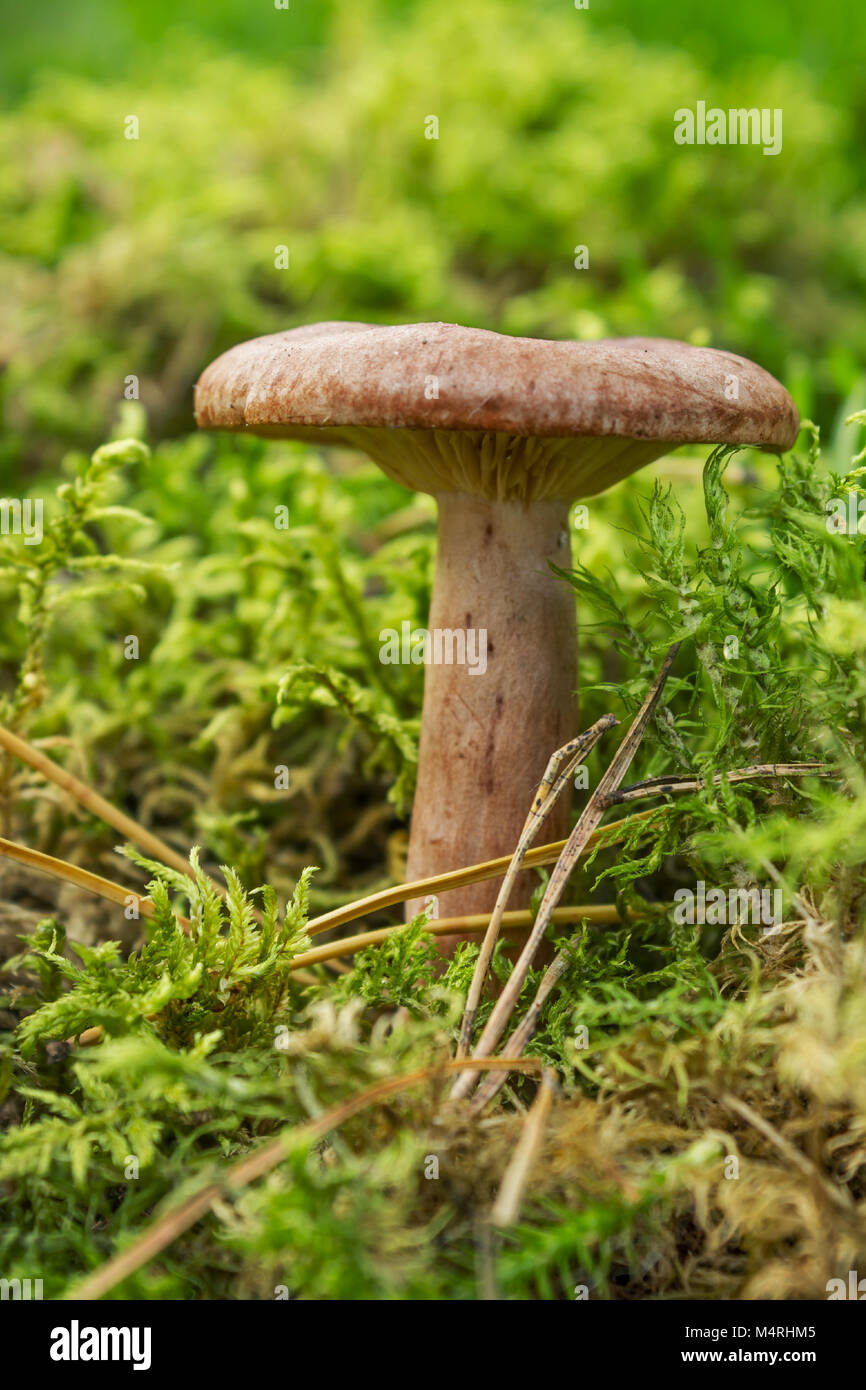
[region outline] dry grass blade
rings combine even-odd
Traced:
[[[85,891],[122,906],[126,905],[131,896],[137,897],[139,912],[148,917],[153,916],[154,908],[150,898],[134,894],[132,890],[72,864],[0,837],[0,856],[7,858]]]
[[[537,1094],[524,1123],[522,1134],[501,1183],[498,1194],[490,1215],[490,1224],[499,1227],[506,1227],[515,1223],[518,1218],[525,1188],[529,1175],[542,1147],[546,1127],[557,1088],[555,1074],[545,1067]]]
[[[88,811],[116,829],[127,839],[141,848],[145,853],[187,875],[192,875],[189,863],[156,835],[122,812],[91,788],[55,763],[44,754],[10,731],[0,725],[0,746],[44,776],[76,800]]]
[[[507,872],[512,856],[508,855],[492,860],[408,883],[396,885],[339,907],[309,921],[307,928],[309,935],[315,935],[411,899],[426,897],[502,876]],[[568,842],[563,840],[529,849],[524,859],[523,868],[538,867],[556,862]],[[603,834],[606,845],[616,843],[617,834],[623,835],[638,822],[658,815],[658,808],[635,813],[620,821],[612,822],[604,827]],[[581,854],[591,853],[598,843],[598,835],[590,835]]]
[[[518,999],[539,945],[550,922],[550,915],[564,890],[571,872],[593,833],[597,830],[606,809],[605,798],[618,787],[637,749],[660,697],[679,647],[678,643],[670,647],[658,674],[639,711],[579,819],[552,873],[540,906],[535,924],[508,981],[487,1022],[473,1056],[477,1058],[489,1056],[501,1038]],[[467,1096],[476,1078],[471,1071],[459,1076],[452,1091],[452,1099],[458,1099]]]
[[[493,878],[505,872],[510,861],[508,857],[502,858],[411,883],[404,883],[358,900],[308,922],[308,935],[315,935],[415,897]],[[9,858],[110,901],[124,905],[132,890],[115,882],[81,869],[67,861],[57,859],[14,842],[0,838],[0,856]],[[565,846],[566,840],[541,846],[527,854],[523,867],[533,867],[555,862]],[[603,829],[607,843],[616,843],[617,833],[657,813],[649,809],[610,824]],[[150,899],[139,897],[139,904],[146,915],[153,915],[153,905]],[[595,849],[596,837],[590,837],[584,853]],[[489,920],[485,913],[484,922]]]
[[[302,953],[293,960],[291,968],[296,969],[356,953],[370,946],[382,943],[395,933],[405,930],[405,923],[400,923],[334,941]],[[617,907],[608,905],[585,905],[558,909],[553,914],[554,920],[563,924],[577,923],[585,919],[601,924],[615,924],[621,920]],[[433,935],[486,930],[489,920],[487,912],[431,921],[424,928],[426,933]],[[505,928],[530,928],[533,921],[532,913],[527,909],[503,913],[502,924]]]
[[[585,733],[570,741],[551,756],[520,835],[518,842],[500,889],[479,954],[468,993],[455,1056],[464,1057],[468,1053],[480,1000],[499,934],[504,912],[518,873],[535,836],[567,784],[575,768],[596,744],[605,732],[619,722],[611,713],[604,716]],[[566,765],[559,771],[563,761]]]
[[[353,901],[310,920],[308,926],[309,935],[315,935],[411,899],[427,897],[506,875],[513,856],[502,856],[496,859],[411,882],[396,885]],[[797,775],[796,769],[804,775],[813,772],[812,764],[777,764],[739,770],[736,774],[727,774],[729,780],[748,780],[759,775]],[[569,841],[561,840],[527,850],[522,868],[532,868],[555,864]],[[636,800],[654,793],[640,789],[658,782],[670,783],[672,792],[700,789],[705,779],[688,779],[666,778],[635,786],[627,800]],[[635,813],[619,821],[611,822],[604,827],[605,843],[615,844],[617,834],[656,814],[653,809]],[[591,853],[597,843],[597,834],[589,836],[581,855]],[[655,791],[662,793],[661,785]],[[829,772],[816,775],[833,775]]]
[[[389,1078],[337,1105],[312,1121],[287,1129],[266,1144],[230,1166],[221,1181],[210,1184],[152,1223],[129,1248],[109,1261],[63,1296],[66,1301],[91,1300],[99,1298],[151,1260],[205,1215],[212,1205],[232,1190],[236,1190],[258,1179],[282,1162],[296,1141],[321,1138],[367,1107],[413,1086],[446,1074],[467,1063],[450,1060],[404,1075]],[[541,1071],[541,1059],[521,1059],[513,1063],[508,1059],[485,1059],[485,1067],[492,1065],[506,1070]]]
[[[32,767],[74,798],[89,811],[119,831],[125,838],[161,863],[168,865],[192,880],[195,874],[191,864],[158,837],[119,810],[94,790],[60,767],[45,755],[0,725],[0,746]],[[201,870],[205,880],[224,898],[228,890],[205,871]],[[262,918],[259,909],[253,909],[254,918],[261,924]],[[101,894],[116,901],[110,894]],[[129,896],[125,893],[122,902]]]

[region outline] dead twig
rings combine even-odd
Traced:
[[[543,1007],[567,968],[569,958],[566,950],[560,950],[550,965],[542,978],[535,996],[526,1014],[509,1038],[508,1043],[509,1055],[521,1056],[536,1030]],[[479,1114],[500,1090],[505,1078],[498,1074],[485,1079],[472,1099],[470,1112],[473,1116]]]
[[[579,819],[552,873],[543,897],[534,926],[510,977],[488,1020],[473,1054],[475,1058],[489,1056],[501,1038],[516,1004],[539,945],[550,922],[550,914],[562,895],[570,875],[591,836],[598,828],[606,809],[605,798],[619,786],[638,747],[663,690],[679,647],[678,643],[671,646],[656,678],[641,707]],[[452,1090],[452,1100],[467,1096],[476,1078],[472,1071],[458,1077]]]
[[[457,1058],[466,1056],[470,1046],[476,1015],[499,934],[504,912],[518,873],[535,836],[570,779],[574,769],[596,744],[605,732],[620,722],[611,714],[606,714],[587,731],[569,742],[551,756],[527,817],[506,874],[501,885],[479,954],[468,993],[456,1051]],[[559,771],[563,761],[566,765]]]
[[[443,893],[507,874],[513,856],[507,855],[492,860],[407,883],[399,884],[353,901],[310,920],[307,928],[311,936],[406,901]],[[582,856],[594,851],[602,834],[606,844],[616,844],[637,822],[657,816],[665,808],[650,808],[606,825],[587,840]],[[555,863],[567,845],[568,840],[559,840],[527,850],[523,863],[525,869],[540,867]],[[795,775],[790,769],[796,765],[760,765],[764,768],[776,767],[779,775]],[[736,780],[748,780],[745,774],[755,775],[755,769],[742,769]],[[806,776],[811,770],[811,764],[800,764],[801,772]],[[676,783],[678,778],[650,779],[656,782]],[[698,788],[684,785],[673,790],[689,790]],[[682,779],[686,783],[703,779]],[[636,784],[635,790],[645,784]]]
[[[815,762],[798,763],[761,764],[716,774],[710,779],[699,777],[692,778],[684,776],[652,778],[612,792],[606,799],[606,807],[630,802],[647,797],[666,794],[675,794],[703,789],[708,785],[719,785],[760,779],[814,775],[825,778],[838,775],[837,770],[826,764]]]

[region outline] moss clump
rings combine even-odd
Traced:
[[[638,751],[636,778],[695,769],[708,777],[704,791],[668,798],[576,871],[572,899],[617,902],[624,926],[584,926],[565,939],[570,964],[530,1049],[559,1073],[561,1087],[514,1226],[491,1232],[486,1222],[536,1087],[532,1077],[514,1077],[482,1120],[448,1108],[441,1079],[410,1086],[313,1138],[299,1131],[284,1162],[226,1195],[114,1292],[123,1297],[473,1298],[492,1290],[508,1298],[636,1297],[824,1298],[827,1282],[866,1259],[864,1170],[866,641],[849,616],[866,602],[862,537],[827,530],[825,504],[861,484],[858,468],[826,470],[814,439],[804,452],[759,464],[761,487],[723,450],[707,460],[702,486],[621,491],[596,503],[582,567],[570,573],[585,611],[585,719],[634,712],[670,638],[684,641],[661,708]],[[152,922],[76,921],[81,908],[31,876],[14,881],[5,932],[26,934],[2,974],[1,1256],[9,1277],[43,1276],[48,1297],[74,1286],[179,1200],[226,1174],[228,1165],[386,1078],[443,1061],[452,1053],[476,948],[463,945],[444,973],[419,921],[357,957],[346,975],[294,973],[311,907],[361,893],[385,838],[354,873],[351,820],[378,836],[399,826],[386,793],[412,764],[412,722],[420,696],[407,667],[385,688],[369,654],[370,618],[411,594],[424,611],[429,540],[413,531],[385,539],[378,530],[391,485],[362,468],[345,476],[351,507],[325,489],[321,463],[304,450],[253,446],[245,455],[262,485],[264,503],[233,487],[235,454],[197,440],[144,453],[125,446],[82,467],[81,482],[52,505],[55,551],[41,581],[21,571],[12,548],[4,579],[44,621],[5,629],[6,670],[39,674],[37,687],[11,679],[5,712],[30,736],[68,727],[78,764],[86,758],[144,821],[152,819],[154,781],[128,772],[156,758],[168,785],[202,787],[205,812],[177,796],[173,838],[203,838],[210,857],[237,850],[224,901],[193,862],[193,880],[136,859],[125,870],[136,893],[151,874]],[[111,544],[155,498],[153,525],[139,535],[140,581],[153,599],[138,621],[162,655],[135,668],[81,660],[82,650],[131,625],[122,590],[94,597],[74,560],[88,553],[113,575]],[[3,799],[9,832],[90,860],[110,843],[25,775],[8,769]],[[782,890],[783,919],[770,933],[745,923],[682,925],[673,913],[673,892],[698,880],[746,889],[767,884]],[[183,549],[173,464],[201,448],[211,457],[214,513],[189,529],[187,582],[178,585],[165,563]],[[709,775],[784,758],[832,763],[834,779],[714,784]],[[258,625],[289,572],[295,577],[288,613],[299,645],[282,659],[257,640]],[[255,795],[284,742],[311,758],[298,799]],[[285,866],[283,846],[303,855],[308,815],[331,832],[316,845],[331,886]],[[268,525],[272,498],[289,494],[300,512],[288,555]],[[328,675],[329,650],[344,644],[354,676]],[[98,1023],[103,1041],[84,1048],[66,1040]],[[56,621],[51,596],[62,591],[75,625]],[[147,715],[116,739],[125,710]],[[253,893],[261,867],[280,889]],[[320,504],[319,529],[306,529],[303,510]],[[199,483],[184,470],[188,515]],[[615,558],[615,582],[591,579]],[[610,748],[593,752],[592,783]],[[69,498],[88,496],[70,524]],[[203,538],[220,535],[215,560]]]

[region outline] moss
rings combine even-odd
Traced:
[[[661,711],[638,751],[635,779],[797,758],[833,761],[837,780],[725,783],[673,798],[578,870],[571,892],[577,902],[615,896],[627,928],[586,925],[566,940],[571,963],[530,1049],[558,1072],[562,1085],[516,1226],[479,1238],[535,1085],[516,1077],[482,1121],[446,1109],[441,1084],[415,1088],[351,1120],[234,1196],[114,1291],[124,1297],[473,1298],[494,1288],[504,1297],[824,1297],[826,1282],[866,1257],[859,1207],[864,1195],[864,746],[864,645],[840,639],[832,614],[865,601],[861,538],[828,532],[823,504],[859,479],[825,472],[816,444],[763,468],[759,489],[719,450],[694,485],[614,492],[595,503],[587,562],[596,576],[616,561],[616,577],[602,584],[586,567],[570,572],[584,609],[584,666],[600,678],[583,693],[585,723],[606,708],[632,713],[670,636],[685,639]],[[14,537],[4,543],[24,611],[43,620],[6,631],[6,669],[39,673],[38,696],[21,702],[11,681],[6,711],[29,736],[68,727],[73,748],[140,817],[152,819],[159,785],[177,788],[165,819],[176,842],[204,827],[209,855],[238,860],[226,903],[207,885],[134,858],[126,873],[140,894],[142,865],[151,875],[156,918],[122,950],[118,909],[82,943],[64,899],[5,967],[3,1009],[2,1260],[11,1277],[38,1269],[53,1297],[139,1234],[149,1220],[286,1125],[296,1125],[387,1075],[427,1065],[452,1051],[476,948],[465,945],[443,975],[420,921],[356,958],[351,973],[306,984],[292,975],[310,907],[358,895],[383,868],[389,787],[410,768],[419,691],[401,666],[386,690],[371,677],[361,624],[427,599],[429,534],[376,539],[392,485],[364,466],[346,475],[346,495],[326,485],[322,462],[304,448],[188,441],[145,452],[127,443],[99,453],[49,511],[54,541],[38,574],[20,571]],[[745,888],[768,881],[781,886],[785,920],[771,934],[744,923],[715,929],[676,925],[672,892],[699,879]],[[91,857],[104,838],[8,768],[6,819],[16,838],[62,842],[71,857]],[[302,875],[286,914],[276,909],[285,888],[251,898],[259,873],[292,882],[284,850],[302,860],[312,818],[329,887]],[[138,625],[151,655],[136,668],[81,658]],[[131,535],[148,606],[117,589],[111,548]],[[95,596],[73,560],[88,554],[113,579]],[[292,764],[288,796],[265,795],[274,761]],[[268,521],[277,497],[291,507],[290,547]],[[210,511],[200,514],[196,457],[207,462]],[[63,1041],[99,1023],[102,1043],[85,1049]],[[279,625],[266,618],[290,574],[294,582]],[[50,902],[50,890],[29,879],[27,895]],[[164,563],[184,554],[182,584]],[[376,850],[351,828],[369,825]]]

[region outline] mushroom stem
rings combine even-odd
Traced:
[[[552,752],[577,732],[576,667],[576,602],[571,588],[552,574],[548,560],[566,568],[571,562],[567,501],[545,500],[528,505],[452,492],[440,494],[437,566],[431,606],[417,790],[412,820],[407,872],[410,880],[511,852],[518,840],[529,806]],[[439,907],[441,917],[491,911],[499,886],[493,880],[443,894]],[[530,873],[519,875],[509,907],[526,906],[535,880]],[[557,838],[567,830],[568,797],[564,795],[551,817],[550,838]],[[447,664],[448,649],[462,647],[447,634],[464,633],[466,664]],[[440,949],[450,952],[460,938],[440,938]],[[422,909],[424,901],[407,902],[407,919]],[[436,648],[436,631],[442,633],[440,653]]]

